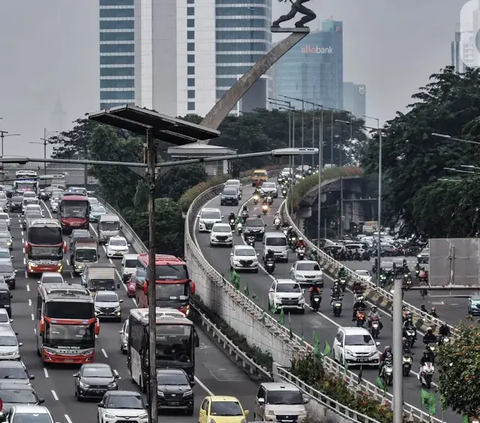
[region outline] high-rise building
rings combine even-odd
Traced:
[[[312,32],[296,45],[280,59],[274,67],[274,96],[284,95],[323,105],[330,108],[343,108],[343,39],[342,22],[329,20],[323,22],[321,31]],[[303,105],[299,102],[295,107],[299,108]]]
[[[343,109],[348,111],[358,118],[361,118],[366,115],[366,89],[365,85],[360,85],[350,82],[344,82],[343,87]]]
[[[100,8],[99,12],[100,20],[99,26],[100,30],[100,108],[108,108],[126,104],[132,104],[135,100],[135,29],[134,0],[100,0]]]

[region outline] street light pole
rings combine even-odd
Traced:
[[[8,131],[0,131],[1,145],[1,157],[5,156],[4,155],[4,138],[9,137],[15,136],[19,136],[22,134],[9,134]]]
[[[317,218],[317,248],[320,249],[321,227],[321,186],[322,182],[323,162],[324,133],[324,110],[322,105],[321,111],[319,129],[319,148],[318,146],[319,154],[318,182],[318,194],[317,192],[318,200],[317,198],[318,203]],[[326,232],[326,226],[325,229]]]

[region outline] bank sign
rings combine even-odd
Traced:
[[[302,47],[301,52],[305,54],[333,54],[333,47],[322,47],[309,45],[309,46]]]

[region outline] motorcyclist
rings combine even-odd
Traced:
[[[433,329],[430,327],[428,327],[423,339],[424,344],[428,344],[435,343],[437,340],[437,338],[433,332]]]
[[[342,265],[339,270],[337,275],[338,279],[346,277],[346,271],[344,267]]]
[[[266,254],[264,260],[265,263],[270,260],[271,261],[275,261],[275,257],[274,252],[273,250],[269,249]]]
[[[370,310],[367,317],[368,323],[368,327],[371,327],[372,323],[374,319],[378,320],[379,324],[379,330],[381,330],[383,326],[381,321],[380,320],[380,315],[379,315],[377,307],[374,305],[373,305]]]
[[[231,212],[233,213],[230,213],[228,220],[229,222],[233,220],[235,222],[237,220],[235,214],[236,213]]]
[[[406,335],[406,331],[409,330],[407,331],[413,330],[415,334],[414,337],[415,341],[417,337],[417,331],[412,319],[410,318],[408,318],[404,321],[403,326],[403,334]]]
[[[353,287],[353,291],[355,294],[362,293],[363,293],[363,287],[360,281],[359,282],[358,280],[354,282]]]
[[[298,237],[297,246],[296,244],[297,249],[302,248],[306,249],[306,244],[303,238],[301,236],[299,239]]]
[[[318,283],[314,282],[313,283],[309,289],[309,293],[310,303],[313,304],[313,298],[315,294],[321,295],[321,288],[316,284]]]
[[[336,298],[338,298],[342,296],[342,291],[337,281],[335,281],[333,286],[332,287],[332,291],[331,296],[332,300]]]
[[[420,361],[420,372],[422,368],[427,362],[434,364],[434,355],[431,351],[427,350],[426,349],[423,353],[423,354]]]
[[[439,329],[439,335],[443,337],[450,337],[451,333],[450,327],[448,326],[446,322],[442,322],[442,324]]]
[[[403,337],[402,342],[402,352],[404,356],[409,356],[412,354],[409,343],[406,337]]]
[[[438,315],[435,307],[432,307],[430,313],[431,316],[435,318],[438,318]]]
[[[382,374],[385,362],[385,360],[389,359],[393,361],[393,355],[390,346],[386,346],[383,353],[382,353],[380,357],[379,374],[380,375]]]
[[[428,314],[428,310],[426,308],[424,304],[422,304],[420,309],[422,313]]]
[[[356,321],[357,313],[357,311],[362,310],[366,310],[366,305],[363,300],[362,300],[355,302],[353,306],[353,314],[352,321]]]

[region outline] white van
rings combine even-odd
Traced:
[[[122,228],[120,220],[117,215],[109,214],[104,214],[106,215],[101,215],[98,221],[97,230],[99,242],[103,244],[107,243],[110,238],[113,237],[119,236]]]
[[[288,245],[286,235],[282,232],[268,232],[264,234],[263,241],[264,249],[263,256],[265,260],[268,250],[272,250],[274,252],[276,260],[280,260],[288,263]]]

